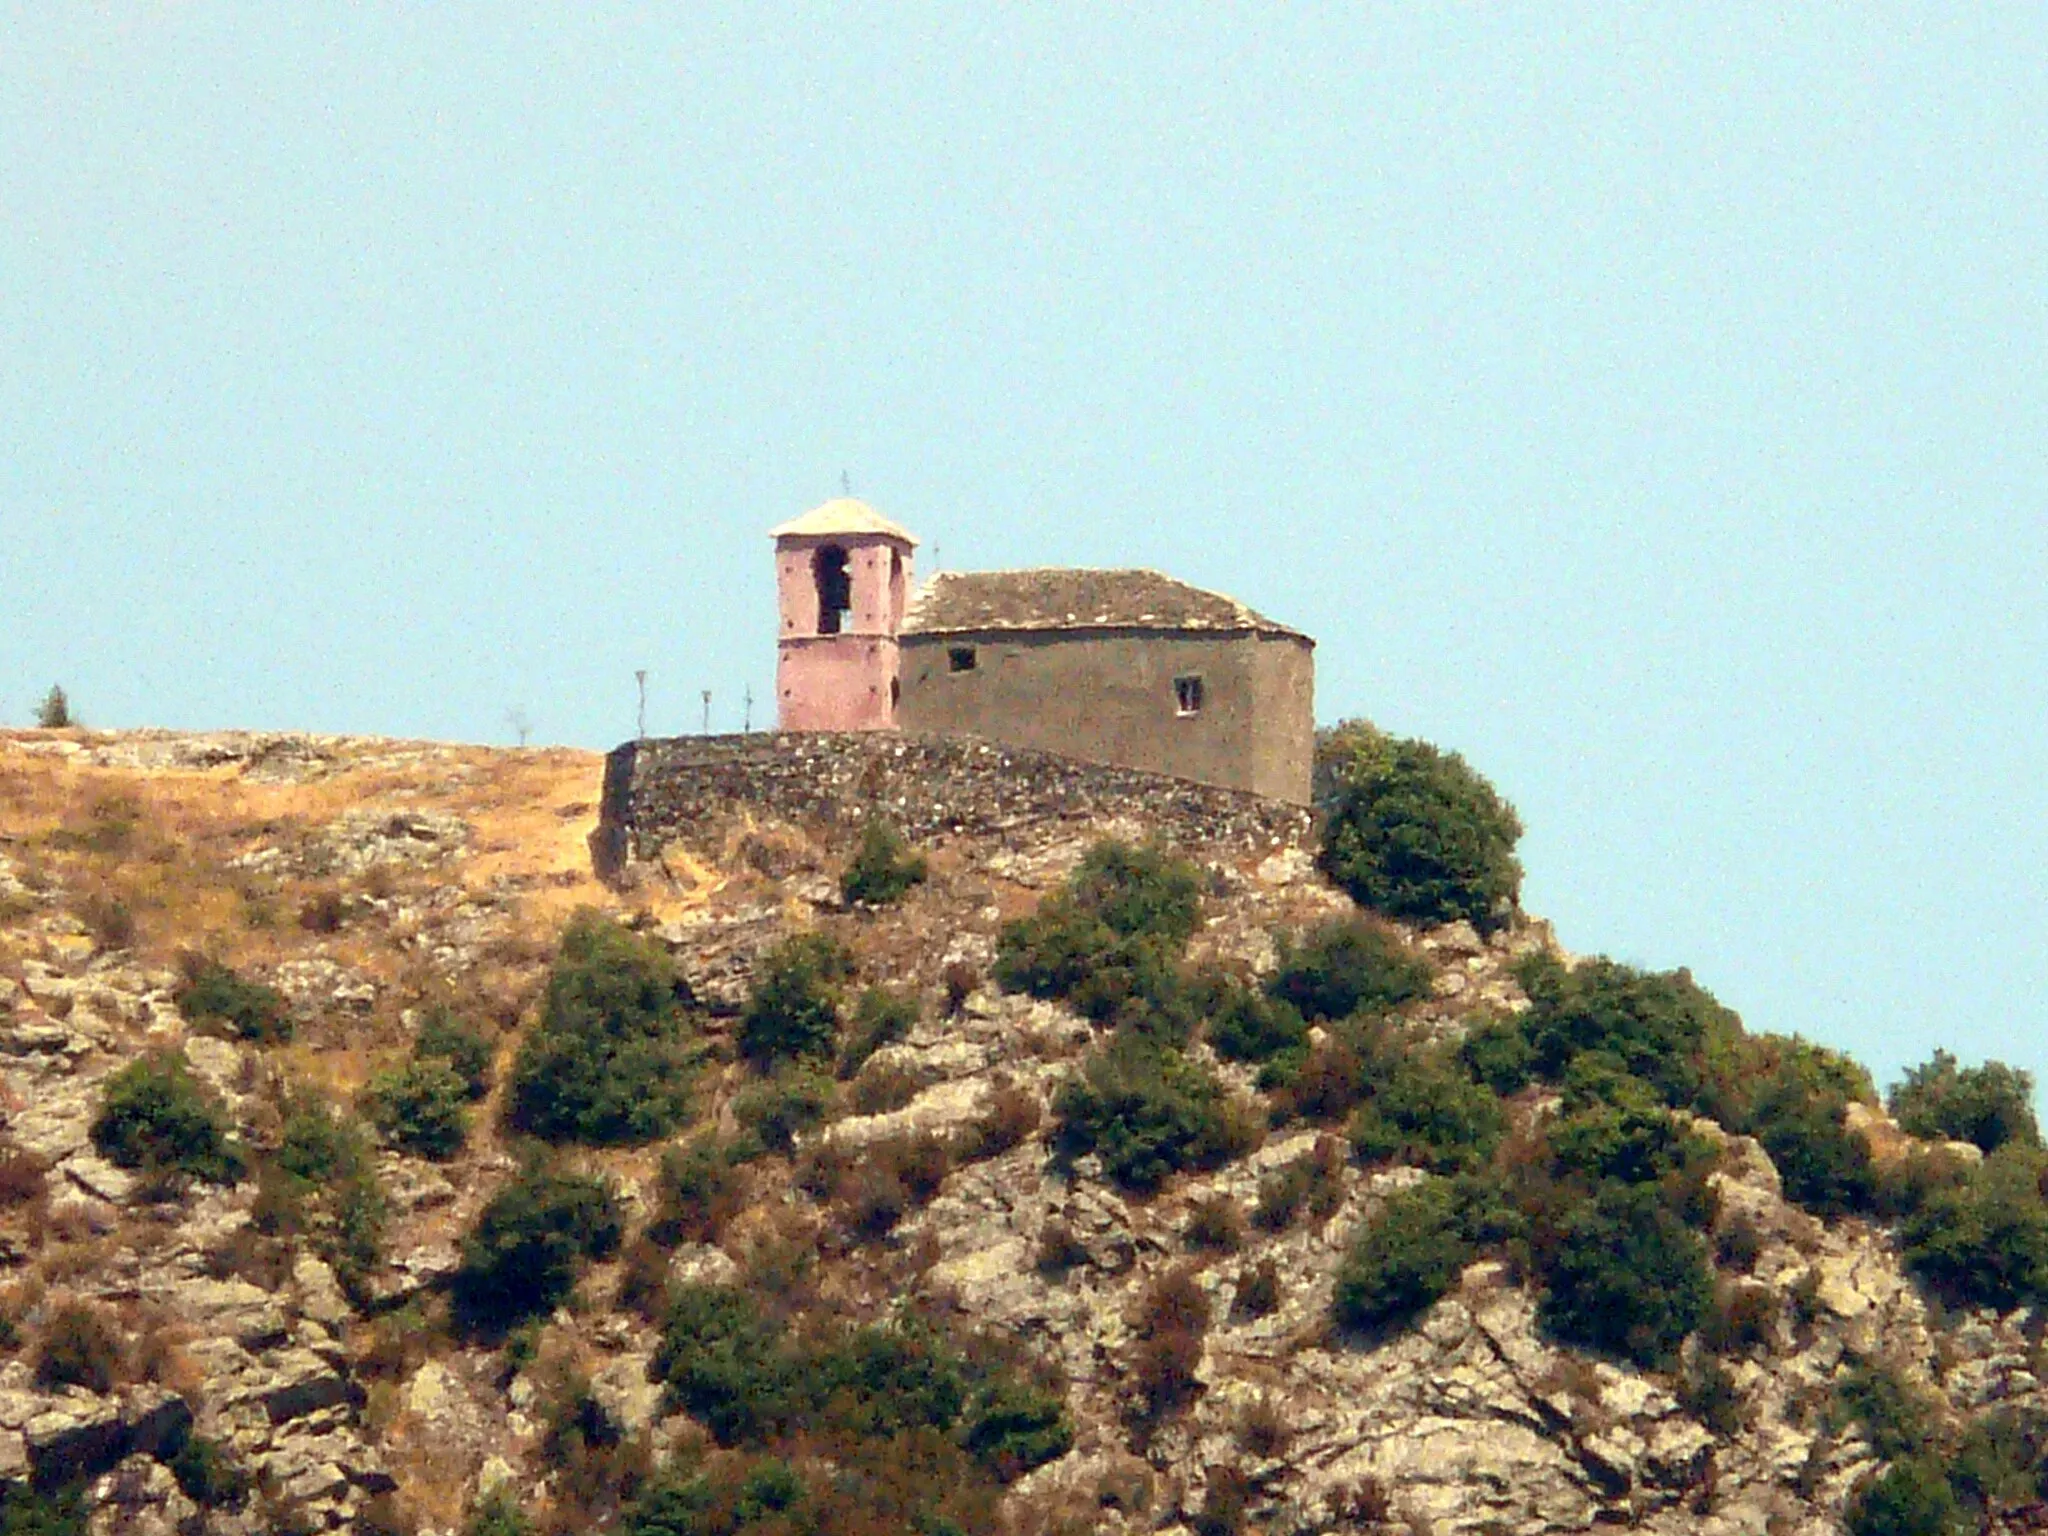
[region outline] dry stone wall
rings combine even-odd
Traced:
[[[1244,792],[952,734],[782,732],[640,740],[622,745],[608,755],[600,823],[591,843],[600,874],[614,875],[630,861],[651,858],[667,843],[749,808],[808,824],[857,825],[878,814],[917,840],[949,834],[997,838],[1069,825],[1133,819],[1182,845],[1252,853],[1307,846],[1313,822],[1309,810]]]

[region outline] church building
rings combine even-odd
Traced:
[[[781,730],[954,732],[1254,793],[1298,804],[1308,804],[1314,743],[1313,640],[1229,598],[1148,570],[1041,569],[937,575],[920,590],[913,585],[914,536],[858,500],[840,497],[773,529],[779,606],[778,721]]]

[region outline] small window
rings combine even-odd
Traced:
[[[1174,683],[1178,713],[1183,716],[1195,715],[1202,710],[1204,697],[1203,680],[1198,674],[1175,677]]]
[[[975,648],[971,647],[953,647],[948,649],[948,661],[949,671],[953,673],[971,672],[977,669],[977,652]]]

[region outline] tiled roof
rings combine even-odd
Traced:
[[[777,526],[770,531],[770,537],[801,536],[824,536],[870,534],[887,536],[915,545],[918,541],[902,527],[883,517],[865,502],[849,497],[831,499],[795,519]]]
[[[1294,635],[1300,632],[1268,619],[1228,596],[1201,589],[1148,569],[1105,570],[1046,568],[1014,571],[938,574],[919,590],[909,606],[902,628],[904,634],[1081,629],[1156,629],[1211,632],[1247,632]]]

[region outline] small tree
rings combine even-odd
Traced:
[[[1291,1005],[1307,1021],[1341,1019],[1361,1010],[1387,1010],[1429,993],[1433,971],[1427,960],[1408,952],[1386,928],[1365,920],[1337,918],[1319,925],[1298,944],[1282,942],[1279,969],[1267,986],[1272,996]]]
[[[687,1118],[697,1053],[686,1033],[685,992],[665,951],[597,913],[585,911],[569,920],[548,982],[540,1021],[519,1051],[511,1072],[510,1117],[514,1127],[547,1140],[607,1144],[642,1143],[669,1134]]]
[[[1714,1299],[1704,1243],[1662,1202],[1655,1186],[1609,1183],[1599,1187],[1592,1199],[1567,1211],[1541,1256],[1546,1290],[1539,1308],[1539,1321],[1558,1340],[1623,1356],[1644,1367],[1664,1366],[1675,1358],[1679,1344],[1706,1316]]]
[[[1362,905],[1395,918],[1428,923],[1467,919],[1484,932],[1501,926],[1516,908],[1522,869],[1512,850],[1523,829],[1514,809],[1459,756],[1422,741],[1388,737],[1363,721],[1352,721],[1325,735],[1318,743],[1318,777],[1324,787],[1325,832],[1320,862],[1327,873]]]
[[[839,985],[852,974],[852,958],[826,934],[806,933],[791,936],[764,957],[735,1035],[740,1054],[758,1069],[766,1070],[783,1060],[831,1058],[836,1050],[840,1024]]]
[[[61,729],[71,727],[74,723],[67,696],[61,686],[53,685],[39,705],[36,712],[37,726],[46,729]]]
[[[463,1243],[453,1288],[458,1321],[472,1331],[491,1333],[552,1308],[571,1292],[584,1260],[607,1258],[619,1249],[624,1229],[611,1186],[599,1180],[558,1172],[537,1163],[526,1168],[486,1204]]]
[[[1447,1180],[1434,1179],[1395,1193],[1361,1232],[1339,1270],[1333,1301],[1333,1314],[1341,1327],[1368,1330],[1400,1326],[1420,1314],[1448,1291],[1477,1250],[1467,1236],[1459,1208],[1459,1191]]]
[[[896,901],[928,877],[928,861],[912,847],[894,827],[877,818],[866,823],[858,851],[841,878],[842,897],[850,904],[885,905]]]
[[[1259,1133],[1244,1107],[1232,1101],[1223,1084],[1179,1051],[1127,1030],[1087,1058],[1055,1094],[1056,1146],[1064,1156],[1098,1153],[1108,1174],[1126,1188],[1154,1190],[1175,1170],[1217,1167],[1257,1145]]]
[[[226,1117],[216,1097],[193,1077],[183,1052],[163,1051],[141,1057],[107,1077],[102,1088],[102,1106],[89,1131],[97,1150],[117,1165],[155,1175],[189,1176],[216,1183],[233,1184],[245,1167],[240,1149],[229,1138]]]
[[[1887,1104],[1902,1128],[1914,1136],[1969,1141],[1988,1154],[2009,1142],[2038,1147],[2042,1140],[2032,1108],[2033,1084],[2031,1074],[1994,1060],[1976,1068],[1959,1068],[1954,1055],[1938,1049],[1930,1061],[1908,1070],[1903,1081],[1890,1090]]]

